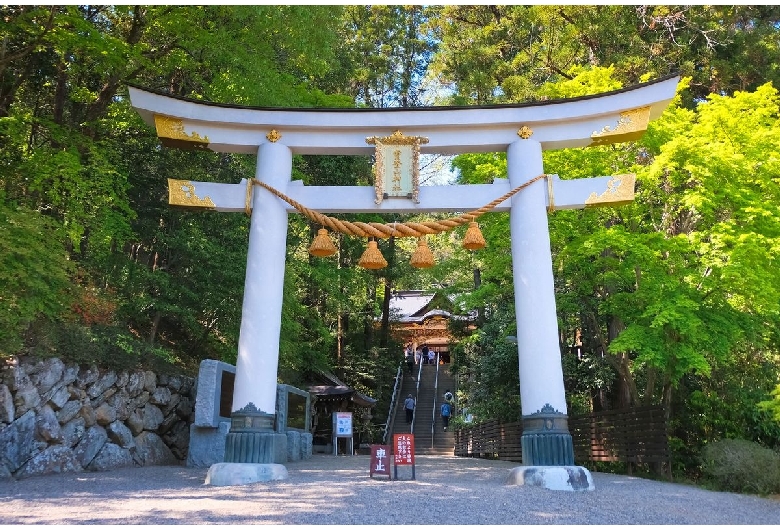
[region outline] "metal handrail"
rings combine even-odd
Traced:
[[[421,378],[422,366],[422,358],[418,366],[418,370],[414,400],[415,400],[415,407],[413,413],[413,417],[411,425],[410,433],[413,434],[414,432],[414,426],[416,418],[417,408],[418,403],[420,382]]]
[[[394,414],[397,403],[398,393],[402,385],[403,373],[402,367],[404,361],[400,361],[396,376],[388,414],[388,418],[383,432],[382,444],[385,445],[387,442],[387,436],[389,431],[391,431],[394,423],[395,414]]]
[[[431,448],[435,447],[434,446],[434,442],[436,418],[436,400],[438,393],[438,379],[440,362],[439,357],[441,353],[437,352],[436,357],[436,372],[434,386],[433,406],[433,410],[431,426]]]

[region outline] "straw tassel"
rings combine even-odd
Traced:
[[[336,254],[337,250],[330,238],[326,229],[321,228],[309,248],[309,253],[317,257],[328,257]]]
[[[418,239],[418,246],[411,258],[410,263],[413,267],[420,268],[429,268],[435,265],[434,257],[426,242],[425,238],[422,237]]]
[[[359,260],[358,265],[367,269],[380,269],[386,267],[388,264],[383,256],[377,246],[377,242],[373,240],[368,242],[368,246]]]
[[[478,226],[477,222],[471,221],[464,237],[462,246],[469,250],[476,250],[484,248],[486,246],[486,242]]]

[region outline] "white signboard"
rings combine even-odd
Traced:
[[[348,440],[347,445],[348,445],[347,454],[354,454],[352,414],[351,412],[333,412],[333,436],[332,440],[334,455],[338,454],[338,438],[344,438]]]
[[[352,412],[334,412],[334,433],[336,437],[352,437],[353,434],[352,429]]]

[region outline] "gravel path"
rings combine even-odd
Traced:
[[[418,456],[415,480],[389,481],[385,478],[368,478],[369,456],[315,455],[311,460],[287,463],[288,480],[227,487],[204,486],[206,470],[180,467],[129,468],[97,473],[72,473],[15,480],[0,480],[0,524],[407,524],[439,525],[444,524],[693,524],[714,525],[751,524],[780,525],[780,501],[746,495],[712,492],[694,487],[617,475],[594,473],[595,492],[562,492],[527,486],[507,486],[503,483],[516,463],[440,456]],[[398,475],[410,476],[411,467],[400,467]]]

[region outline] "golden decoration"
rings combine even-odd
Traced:
[[[622,112],[618,121],[614,128],[606,126],[600,131],[594,131],[591,136],[592,141],[590,146],[609,144],[635,140],[640,138],[646,130],[649,122],[650,110],[650,106],[647,106]]]
[[[380,168],[384,168],[384,154],[385,150],[380,148],[381,144],[377,144],[375,151],[375,163],[374,167],[375,183],[375,204],[380,204],[384,197],[384,179],[380,172]],[[367,143],[371,143],[368,138],[366,139]]]
[[[409,137],[404,135],[401,130],[395,130],[390,136],[382,137],[378,137],[374,136],[366,138],[366,143],[371,144],[375,144],[379,142],[386,145],[410,145],[414,144],[421,145],[429,143],[429,139],[424,137],[414,137],[416,136]]]
[[[359,260],[358,265],[364,268],[371,269],[380,269],[385,267],[389,264],[382,255],[377,246],[377,242],[374,240],[368,241],[368,246]]]
[[[276,129],[272,129],[267,135],[266,133],[266,138],[272,143],[276,142],[282,138],[282,136]]]
[[[411,165],[412,173],[411,178],[412,189],[410,197],[415,203],[419,203],[419,146],[429,142],[428,138],[415,136],[409,137],[404,135],[400,130],[396,130],[390,136],[382,137],[371,136],[366,138],[366,143],[376,145],[374,170],[375,180],[376,204],[380,204],[384,198],[389,196],[385,187],[386,160],[385,153],[389,146],[410,146],[412,153]],[[401,169],[401,151],[396,149],[393,153],[393,171],[391,179],[392,186],[390,191],[397,195],[401,190],[400,184],[402,180]]]
[[[477,250],[486,247],[486,242],[476,222],[471,221],[463,240],[462,246],[469,250]]]
[[[426,238],[422,237],[418,239],[418,246],[411,258],[410,263],[413,267],[420,268],[429,268],[435,265],[435,260],[433,254],[427,245]]]
[[[209,196],[201,197],[197,196],[195,186],[189,181],[184,180],[168,179],[169,195],[169,204],[175,206],[205,208],[216,209],[215,205]]]
[[[204,149],[208,147],[209,137],[202,137],[195,131],[188,135],[184,129],[183,120],[179,118],[174,118],[162,115],[155,114],[154,118],[157,134],[163,144],[168,147],[176,147],[186,149]]]
[[[252,199],[254,187],[251,179],[247,180],[247,185],[245,197],[245,212],[247,216],[251,217],[252,211]]]
[[[607,188],[605,192],[599,195],[594,192],[586,199],[585,204],[586,207],[600,206],[606,204],[613,206],[617,206],[631,203],[634,199],[634,193],[636,174],[623,174],[614,176],[608,181]]]
[[[547,180],[548,190],[548,195],[549,201],[547,210],[549,214],[555,211],[554,197],[553,180],[552,176],[548,176],[546,180]]]
[[[524,139],[528,139],[532,136],[533,132],[533,130],[529,127],[525,125],[524,125],[517,131],[517,135],[521,138]]]
[[[313,241],[309,249],[309,253],[317,257],[328,257],[337,253],[337,249],[331,240],[326,229],[322,228],[318,230],[318,234]]]

